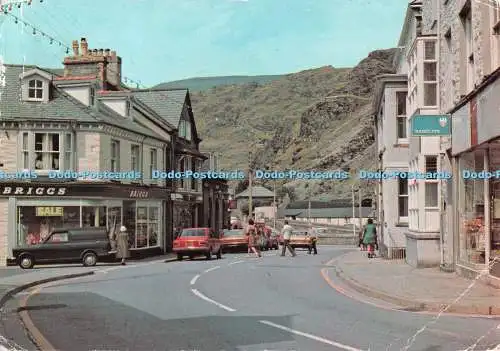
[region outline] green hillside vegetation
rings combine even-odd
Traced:
[[[222,156],[221,165],[226,169],[248,169],[249,156],[256,168],[276,170],[292,169],[303,170],[375,169],[377,159],[374,145],[372,100],[375,80],[379,74],[393,73],[392,61],[395,50],[376,50],[353,68],[336,68],[328,66],[285,75],[281,79],[261,84],[254,82],[231,86],[223,85],[192,93],[192,102],[203,149],[213,151]],[[374,185],[353,180],[342,181],[334,180],[313,181],[309,180],[279,181],[278,187],[285,186],[292,188],[298,199],[308,198],[329,199],[350,198],[352,183],[359,183],[367,196],[374,191]],[[270,182],[262,181],[264,185],[272,186]]]
[[[238,85],[249,83],[265,84],[266,83],[283,78],[283,75],[260,75],[256,76],[227,76],[205,77],[193,78],[162,83],[154,87],[154,89],[175,89],[186,88],[194,92],[205,91],[217,86]]]

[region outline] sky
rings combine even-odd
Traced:
[[[214,76],[283,74],[329,65],[336,67],[352,67],[372,51],[397,46],[408,0],[42,0],[33,0],[32,5],[14,6],[11,13],[37,28],[37,34],[33,36],[33,29],[15,21],[14,16],[0,14],[0,53],[5,63],[33,64],[45,67],[60,68],[67,49],[58,45],[58,41],[71,48],[71,41],[86,37],[90,49],[109,48],[122,57],[122,75],[144,86],[151,86],[163,82],[195,77]],[[57,39],[51,45],[48,36]]]

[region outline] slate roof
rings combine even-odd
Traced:
[[[331,208],[315,209],[311,209],[310,214],[310,218],[351,218],[353,212],[351,207],[340,207],[338,208]],[[293,216],[301,218],[309,218],[309,213],[308,209],[299,210],[297,209],[285,209],[284,214],[287,218]],[[361,210],[362,217],[366,218],[371,216],[373,211],[371,207],[362,207]],[[359,208],[355,208],[355,213],[356,217],[359,217]]]
[[[135,98],[147,105],[168,122],[177,128],[178,128],[180,119],[183,111],[186,98],[188,93],[188,89],[173,89],[171,90],[132,90],[132,93]]]
[[[274,197],[274,193],[266,188],[261,186],[255,186],[253,187],[252,188],[252,197],[255,198],[260,198],[258,197],[265,198]],[[250,192],[248,188],[242,192],[236,195],[235,197],[236,199],[249,197]]]
[[[329,201],[311,201],[311,208],[321,209],[326,208],[333,208],[352,207],[352,200],[348,199],[336,199]],[[287,209],[308,209],[309,205],[309,200],[301,200],[299,201],[295,201],[287,205]],[[371,207],[371,199],[362,199],[362,206]],[[356,200],[355,204],[358,206],[358,202]]]
[[[90,107],[85,105],[62,90],[55,87],[51,87],[51,100],[47,103],[20,101],[21,83],[19,76],[23,71],[23,66],[17,65],[5,65],[6,69],[5,75],[6,83],[5,88],[0,88],[1,93],[0,110],[0,120],[17,121],[30,121],[35,120],[58,121],[75,121],[93,123],[103,123],[125,129],[158,139],[163,140],[161,136],[150,129],[120,115],[100,102],[96,102],[96,106]],[[24,72],[36,68],[38,68],[51,74],[53,72],[34,66],[24,66]]]

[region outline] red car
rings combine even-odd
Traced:
[[[221,241],[222,241],[222,245],[224,249],[231,249],[235,250],[239,249],[247,251],[248,247],[248,240],[243,229],[233,229],[229,230],[227,229],[223,231],[223,235]]]
[[[211,260],[212,255],[216,255],[217,259],[222,259],[222,242],[219,234],[209,228],[187,228],[182,230],[179,236],[174,241],[173,246],[173,250],[177,255],[177,259],[182,260],[186,255],[191,259],[198,256],[205,256],[207,260]]]

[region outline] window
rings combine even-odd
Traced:
[[[73,162],[74,148],[73,144],[74,142],[73,134],[69,133],[65,134],[65,145],[64,149],[65,159],[65,164],[64,169],[69,170],[73,170],[74,168]]]
[[[112,172],[119,172],[120,170],[120,142],[116,140],[112,140],[111,143],[111,163],[110,167]]]
[[[397,139],[403,139],[407,138],[407,129],[406,106],[406,102],[407,92],[396,92],[397,108]]]
[[[67,232],[63,232],[65,233],[55,233],[52,235],[50,237],[48,241],[49,242],[54,243],[65,242],[69,242],[69,236]]]
[[[190,122],[186,121],[185,124],[186,128],[185,137],[187,140],[191,140],[192,133],[191,129],[191,125]]]
[[[187,125],[185,120],[181,120],[179,126],[179,137],[184,138],[186,137],[186,131]]]
[[[131,148],[131,169],[134,171],[140,172],[141,171],[140,162],[140,146],[138,145],[132,145]]]
[[[38,100],[42,100],[43,98],[43,83],[41,80],[33,79],[28,82],[28,97],[29,99]]]
[[[185,156],[182,156],[180,160],[179,161],[179,171],[182,173],[186,171],[185,162]],[[185,177],[181,177],[180,182],[180,188],[183,189],[184,189],[185,185]]]
[[[426,172],[430,172],[435,173],[438,171],[437,158],[437,156],[425,156],[425,168]]]
[[[424,106],[437,106],[437,95],[438,91],[437,86],[437,68],[436,45],[436,40],[425,40],[424,43],[424,61],[423,65],[424,85]]]
[[[60,170],[60,134],[56,133],[35,133],[35,170]]]
[[[27,170],[31,168],[30,163],[30,158],[29,160],[30,155],[29,150],[29,134],[26,132],[22,134],[22,164],[23,169]]]
[[[107,223],[106,208],[105,206],[83,206],[81,211],[82,215],[82,227],[107,227]]]
[[[472,19],[471,4],[468,0],[466,4],[460,13],[465,43],[465,46],[463,54],[463,60],[465,60],[462,67],[466,70],[466,88],[467,90],[462,93],[467,93],[474,89],[474,66],[473,43],[473,36]]]
[[[158,236],[160,228],[160,211],[158,206],[147,206],[146,204],[133,201],[125,201],[124,204],[125,212],[127,215],[127,223],[124,225],[129,229],[131,242],[133,248],[141,248],[155,246],[159,245]]]
[[[152,179],[153,177],[153,172],[158,169],[157,158],[157,150],[155,149],[151,149],[150,152],[150,173],[149,173]]]
[[[408,180],[406,179],[399,179],[398,182],[399,182],[398,187],[399,185],[398,194],[398,208],[400,221],[401,221],[403,217],[403,220],[407,220],[408,214]]]
[[[191,160],[191,169],[193,172],[193,173],[198,171],[198,161],[197,159],[193,157]],[[191,189],[193,190],[197,190],[197,184],[199,181],[199,179],[196,179],[192,178],[191,183]]]
[[[425,207],[438,207],[438,180],[434,179],[426,179],[425,184]],[[438,160],[437,156],[425,156],[425,173],[436,173],[438,170]]]
[[[493,14],[492,20],[493,28],[492,28],[494,36],[495,35],[499,35],[500,33],[500,3],[496,2],[494,3],[496,4],[492,5],[492,16]]]

